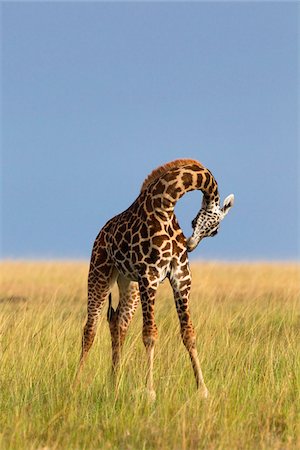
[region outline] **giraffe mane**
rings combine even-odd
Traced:
[[[146,178],[143,183],[141,188],[141,192],[142,192],[151,184],[163,175],[170,171],[170,170],[179,168],[191,164],[196,165],[200,168],[203,168],[203,165],[199,162],[195,160],[191,159],[179,159],[172,161],[160,166],[152,171]]]

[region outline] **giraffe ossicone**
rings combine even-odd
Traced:
[[[82,349],[78,375],[94,340],[99,317],[105,303],[109,300],[107,319],[109,324],[112,344],[112,364],[113,374],[117,374],[121,351],[127,331],[139,302],[142,306],[143,320],[143,341],[146,349],[148,364],[146,379],[146,386],[151,398],[155,398],[153,378],[154,346],[157,336],[157,329],[154,316],[155,293],[159,284],[167,277],[172,288],[181,331],[181,337],[190,357],[197,386],[207,396],[208,392],[204,382],[196,347],[196,337],[189,310],[189,299],[191,284],[191,276],[187,252],[193,250],[203,238],[215,235],[221,222],[232,206],[234,198],[232,194],[226,198],[221,209],[217,183],[210,171],[197,161],[192,159],[178,159],[158,167],[145,179],[138,197],[128,209],[109,220],[100,231],[93,245],[88,278],[87,320],[83,330]],[[194,233],[187,241],[179,225],[174,212],[175,203],[187,192],[199,189],[203,194],[202,207],[192,223]],[[112,309],[111,288],[116,281],[119,289],[119,302],[116,309]]]

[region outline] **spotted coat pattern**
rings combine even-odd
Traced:
[[[138,304],[141,300],[143,319],[143,340],[148,356],[147,387],[151,397],[155,396],[153,385],[153,366],[154,344],[157,337],[157,329],[154,316],[155,295],[159,283],[168,278],[172,287],[181,330],[182,340],[189,353],[197,385],[207,394],[198,358],[195,342],[195,332],[191,321],[189,309],[189,297],[191,285],[191,277],[187,252],[187,241],[174,214],[175,203],[187,192],[193,190],[202,190],[205,202],[212,207],[220,202],[217,184],[210,171],[194,160],[185,159],[173,161],[153,171],[144,182],[139,196],[128,209],[107,222],[98,235],[93,246],[88,279],[88,296],[87,319],[84,329],[82,342],[81,367],[94,340],[98,318],[105,303],[109,296],[112,285],[116,280],[119,288],[119,303],[116,311],[112,308],[110,299],[107,318],[109,323],[112,343],[112,360],[113,372],[116,372],[119,362],[121,350],[127,330]]]

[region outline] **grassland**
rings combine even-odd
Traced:
[[[197,343],[205,379],[211,395],[208,400],[202,401],[197,394],[188,356],[180,339],[178,323],[170,289],[165,282],[157,294],[156,313],[159,336],[156,351],[154,375],[158,398],[154,404],[149,404],[144,396],[145,354],[141,337],[141,312],[139,308],[128,334],[124,352],[119,389],[115,394],[110,381],[110,338],[105,316],[100,322],[97,337],[83,372],[80,386],[72,393],[70,386],[78,363],[81,335],[86,309],[86,281],[88,267],[86,263],[50,263],[2,262],[0,269],[2,274],[0,300],[0,449],[7,449],[293,449],[300,448],[300,333],[299,266],[290,264],[194,264],[191,303],[192,316],[198,336]]]

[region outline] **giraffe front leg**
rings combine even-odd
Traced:
[[[139,283],[141,298],[143,317],[143,342],[145,346],[147,355],[147,363],[146,386],[147,394],[150,400],[154,401],[156,397],[156,393],[154,389],[153,376],[154,354],[154,350],[155,342],[158,336],[157,327],[155,323],[154,316],[154,310],[155,296],[158,284],[156,280],[150,285],[148,278],[143,278]]]
[[[196,347],[196,338],[191,321],[188,327],[189,328],[187,332],[183,331],[181,326],[181,331],[183,342],[189,353],[193,369],[197,387],[199,390],[200,394],[203,398],[207,398],[209,394],[208,390],[205,384],[204,379],[201,368]]]
[[[196,337],[194,328],[190,317],[189,306],[189,298],[191,283],[190,271],[188,265],[171,274],[170,280],[174,295],[175,302],[181,330],[181,336],[184,344],[189,354],[191,361],[197,387],[202,397],[207,399],[208,395],[208,390],[205,384],[199,360],[196,344]]]

